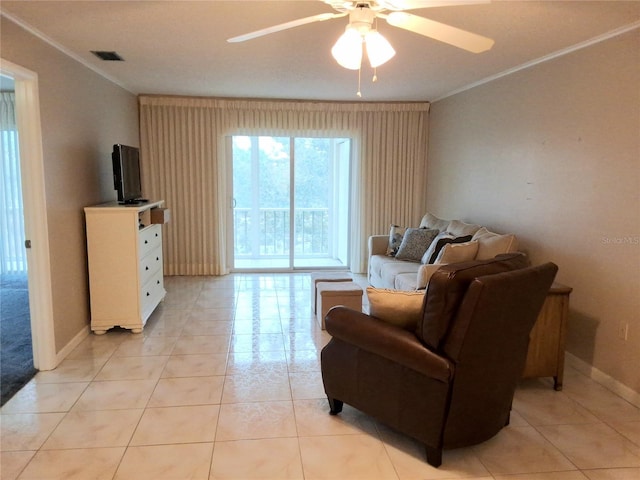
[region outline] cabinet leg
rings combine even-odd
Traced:
[[[563,386],[563,381],[562,376],[555,376],[553,377],[554,381],[554,390],[559,391],[561,391]]]
[[[135,329],[131,329],[131,332],[135,334],[138,334],[142,333],[143,329],[141,328],[133,328]]]
[[[107,330],[93,330],[93,333],[96,335],[103,335],[105,334]]]

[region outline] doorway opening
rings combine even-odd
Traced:
[[[15,91],[13,78],[5,75],[0,75],[0,315],[0,405],[4,405],[12,395],[30,380],[37,373],[34,365],[29,302],[28,272],[27,259],[25,248],[25,230],[18,131],[15,113]]]
[[[233,270],[287,270],[344,269],[349,267],[349,202],[351,159],[351,143],[349,138],[320,138],[253,136],[233,136],[231,140],[232,147],[233,235]]]

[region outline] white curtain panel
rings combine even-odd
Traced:
[[[0,233],[0,273],[27,273],[26,251],[24,245],[24,217],[17,129],[15,117],[15,92],[0,92]]]
[[[154,96],[140,96],[141,159],[143,175],[143,190],[149,198],[166,200],[166,206],[172,210],[171,223],[166,230],[165,245],[165,273],[169,275],[219,275],[228,273],[227,248],[227,225],[231,204],[229,161],[226,138],[233,135],[243,135],[347,137],[352,138],[351,224],[351,271],[362,274],[367,269],[367,239],[370,234],[387,233],[390,223],[417,225],[426,208],[426,175],[429,103],[423,102],[401,103],[355,103],[253,100]]]

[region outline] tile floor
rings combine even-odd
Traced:
[[[640,480],[640,410],[577,372],[568,370],[563,392],[554,392],[548,379],[525,381],[517,392],[511,424],[491,440],[474,447],[445,452],[443,465],[437,470],[425,463],[422,446],[347,406],[338,417],[330,417],[321,382],[319,351],[328,340],[310,314],[310,275],[233,275],[222,277],[168,277],[166,283],[168,295],[140,335],[114,329],[102,336],[89,335],[55,371],[42,372],[1,409],[1,479],[131,479],[135,480],[238,479],[332,479],[347,480],[464,478],[468,479],[577,480]]]

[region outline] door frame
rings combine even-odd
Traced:
[[[31,248],[27,249],[29,301],[34,367],[39,370],[51,370],[57,366],[55,341],[48,230],[40,110],[39,105],[38,76],[35,72],[0,58],[0,73],[13,78],[15,83],[16,115],[20,153],[21,177],[24,212],[25,238],[31,242]]]

